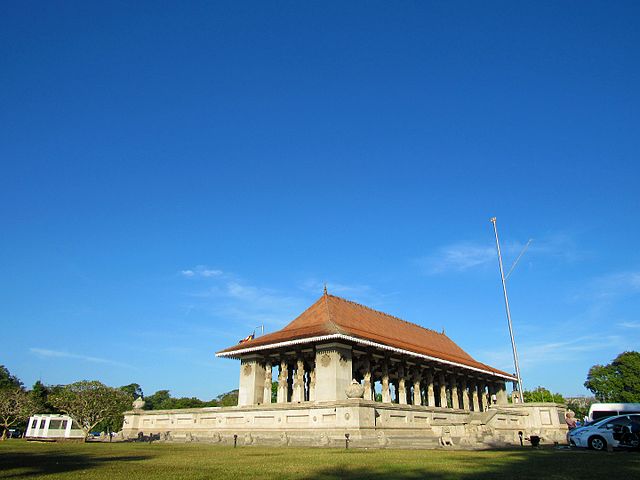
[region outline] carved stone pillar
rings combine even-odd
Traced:
[[[422,405],[421,384],[421,377],[417,371],[413,375],[413,405]]]
[[[382,376],[381,380],[382,388],[382,403],[391,403],[391,397],[389,383],[389,378],[388,365],[386,361],[382,364]]]
[[[478,388],[476,383],[475,381],[470,384],[473,411],[475,412],[479,412],[480,410],[479,402],[478,397]]]
[[[255,355],[249,355],[241,359],[238,401],[238,406],[256,405],[263,402],[265,370],[260,357]]]
[[[481,404],[481,411],[487,411],[489,403],[488,402],[488,396],[486,392],[486,383],[482,381],[479,385],[479,400]]]
[[[504,381],[499,381],[497,384],[497,390],[496,394],[497,404],[500,405],[504,405],[508,404],[508,398],[506,389],[506,385]]]
[[[297,357],[296,367],[293,384],[292,402],[304,402],[304,362],[302,357]]]
[[[405,379],[405,368],[401,365],[398,369],[398,374],[399,378],[398,383],[398,388],[397,392],[398,396],[398,404],[407,404],[407,395]]]
[[[452,408],[459,409],[460,405],[457,384],[457,379],[455,374],[452,374],[450,379],[451,387]]]
[[[330,343],[316,346],[316,386],[315,399],[319,402],[327,401],[346,400],[346,389],[351,383],[353,375],[352,366],[352,352],[351,346],[338,343]]]
[[[427,373],[427,396],[428,406],[435,406],[435,396],[433,380],[434,380],[432,371],[430,369]]]
[[[265,365],[265,371],[263,393],[263,404],[270,404],[272,400],[272,365],[270,361],[267,361]]]
[[[315,394],[316,390],[316,372],[315,365],[311,370],[309,374],[309,401],[313,402],[316,398]]]
[[[462,397],[462,401],[463,409],[469,411],[470,409],[469,393],[468,391],[466,378],[463,377],[461,381]]]
[[[363,398],[366,400],[373,400],[373,390],[371,380],[371,363],[369,358],[365,358],[363,362],[363,366],[364,372],[363,379],[364,393]]]
[[[279,373],[278,380],[277,403],[288,403],[288,368],[286,360],[282,359],[280,363]]]
[[[440,390],[440,407],[443,408],[447,408],[447,394],[446,389],[445,376],[444,372],[440,372],[439,376]]]

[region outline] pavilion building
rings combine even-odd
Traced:
[[[321,298],[284,328],[217,352],[216,356],[241,360],[238,406],[164,410],[142,410],[143,401],[135,402],[132,411],[125,413],[123,438],[150,437],[166,441],[190,441],[250,445],[344,446],[345,439],[355,447],[392,448],[442,448],[446,447],[481,448],[519,444],[528,435],[539,436],[545,442],[564,441],[566,432],[564,420],[565,406],[553,403],[509,404],[505,383],[517,381],[514,376],[475,360],[442,332],[437,332],[324,292]]]
[[[517,380],[514,376],[475,360],[442,332],[434,331],[325,292],[323,296],[283,329],[231,347],[218,352],[216,356],[241,359],[238,406],[262,405],[272,403],[272,379],[276,368],[278,385],[276,403],[325,402],[346,400],[353,380],[363,385],[363,400],[376,400],[376,386],[381,403],[430,406],[484,412],[492,403],[503,404],[508,403],[505,382]]]

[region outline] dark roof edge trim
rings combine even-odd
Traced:
[[[329,335],[310,337],[269,344],[262,345],[226,352],[223,351],[216,353],[216,357],[228,357],[232,358],[237,357],[242,354],[254,352],[268,349],[327,340],[345,340],[360,344],[374,347],[440,363],[454,366],[475,371],[486,374],[503,378],[512,381],[517,381],[516,377],[507,374],[503,374],[467,365],[459,362],[455,362],[394,347],[363,339],[342,334],[333,334]]]

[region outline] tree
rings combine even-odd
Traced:
[[[39,413],[58,413],[54,408],[49,401],[49,397],[55,390],[61,388],[58,386],[53,386],[53,387],[44,385],[39,379],[34,384],[30,392],[29,392],[33,400],[36,407],[36,411]]]
[[[640,402],[640,352],[631,351],[619,354],[610,364],[604,365],[595,365],[589,370],[586,382],[584,383],[585,387],[595,394],[596,398],[601,402],[624,403],[636,403]]]
[[[553,393],[545,387],[538,386],[536,389],[530,391],[526,389],[523,393],[524,401],[528,403],[529,402],[546,402],[561,403],[565,403],[565,399],[563,397],[560,393]]]
[[[105,420],[120,416],[131,407],[133,399],[128,393],[116,388],[109,387],[98,381],[81,381],[62,387],[60,391],[51,395],[50,400],[53,406],[62,412],[70,416],[82,429],[86,438],[94,427]]]
[[[22,382],[16,376],[12,375],[9,371],[4,365],[0,365],[0,389],[5,388],[11,388],[13,387],[22,388],[23,386]]]
[[[21,388],[17,387],[0,388],[0,425],[3,429],[1,440],[5,440],[7,435],[8,429],[19,422],[26,419],[35,412],[36,407],[31,396]]]
[[[108,434],[111,442],[111,433],[119,431],[123,428],[124,416],[122,413],[117,415],[113,415],[99,422],[94,428],[96,430]],[[118,388],[132,397],[134,400],[138,398],[144,398],[144,394],[140,385],[136,383],[132,383]]]
[[[198,408],[214,406],[236,406],[238,401],[238,390],[234,390],[222,394],[210,401],[204,401],[194,397],[184,397],[176,398],[172,397],[169,390],[160,390],[149,396],[145,397],[145,403],[144,410],[151,410],[179,409],[188,408]]]
[[[236,389],[226,393],[219,395],[216,400],[219,406],[238,406],[238,398],[239,390]]]
[[[587,417],[591,404],[596,401],[591,397],[587,398],[572,398],[567,400],[566,403],[567,408],[575,413],[576,418],[581,419]]]
[[[149,396],[145,398],[145,403],[144,410],[151,410],[166,409],[170,408],[170,402],[171,398],[169,390],[160,390]]]
[[[120,389],[128,393],[135,399],[140,398],[144,398],[144,395],[142,389],[140,385],[136,383],[131,383],[131,384],[120,387]]]
[[[221,405],[221,402],[225,402],[222,406],[233,405],[237,405],[237,390],[220,395],[218,398],[210,401],[204,401],[194,397],[183,397],[177,398],[171,397],[169,390],[161,390],[145,398],[145,403],[144,410],[151,410],[177,409],[190,408],[198,408]],[[235,398],[233,396],[235,391]]]

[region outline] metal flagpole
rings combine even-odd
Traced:
[[[504,273],[500,247],[495,216],[490,220],[493,225],[495,235],[498,258],[504,297],[507,318],[513,354],[517,380],[518,382],[518,391],[521,403],[524,403],[523,390],[523,386],[520,373],[518,357],[513,331],[506,284]]]

